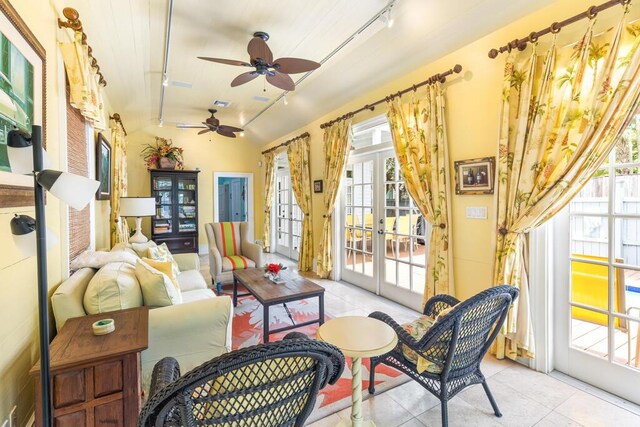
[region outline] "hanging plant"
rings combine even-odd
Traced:
[[[183,149],[172,145],[172,141],[159,137],[155,137],[155,145],[147,144],[142,150],[141,155],[146,163],[147,169],[183,169]]]

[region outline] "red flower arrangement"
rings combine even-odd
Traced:
[[[268,272],[274,274],[272,275],[276,275],[282,270],[286,270],[287,267],[286,267],[280,263],[278,264],[272,263],[265,265],[265,272]]]

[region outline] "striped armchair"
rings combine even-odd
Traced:
[[[248,223],[244,222],[217,222],[205,224],[205,230],[208,238],[209,260],[210,273],[212,278],[212,284],[216,286],[218,295],[222,290],[222,282],[229,282],[233,280],[233,271],[240,269],[259,267],[262,265],[262,248],[257,244],[249,242],[247,238],[248,228]]]

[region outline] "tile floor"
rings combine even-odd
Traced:
[[[632,411],[589,393],[590,387],[577,388],[551,376],[536,372],[514,362],[486,356],[482,368],[503,415],[502,419],[496,418],[480,385],[473,386],[460,393],[449,402],[449,426],[535,426],[539,427],[558,426],[640,426],[640,407],[628,406]],[[363,404],[365,418],[374,421],[378,427],[410,427],[441,426],[441,418],[439,401],[415,382],[411,381],[400,386],[366,400]],[[373,311],[384,311],[401,323],[412,320],[419,313],[349,284],[309,276],[312,280],[326,288],[325,311],[332,316],[367,315]],[[333,427],[342,420],[349,420],[350,407],[309,425],[309,427]],[[295,264],[286,258],[268,254],[264,262],[280,262],[295,269]],[[203,276],[210,278],[207,257],[201,257]]]

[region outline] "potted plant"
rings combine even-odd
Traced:
[[[172,141],[159,137],[155,137],[155,145],[147,144],[142,150],[141,155],[146,163],[147,169],[182,169],[183,167],[183,156],[182,158],[183,149],[179,147],[173,146]]]

